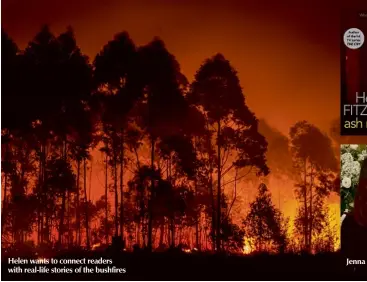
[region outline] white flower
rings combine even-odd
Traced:
[[[354,183],[358,181],[361,168],[361,166],[359,162],[357,161],[353,161],[351,162],[347,162],[343,164],[342,163],[341,174],[341,178],[350,178],[352,181]]]
[[[364,149],[361,153],[361,154],[358,155],[358,161],[363,161],[367,156],[367,151],[365,150]]]
[[[353,175],[357,175],[359,176],[361,170],[361,166],[360,162],[356,161],[355,161],[351,164],[353,165],[352,169],[352,173]]]
[[[342,182],[342,186],[345,188],[350,188],[352,183],[350,178],[346,177],[344,178],[343,178]]]
[[[351,144],[350,147],[351,149],[356,150],[357,150],[359,146],[356,144]]]
[[[349,153],[345,153],[341,155],[341,160],[342,164],[347,163],[349,163],[353,161],[353,156]]]

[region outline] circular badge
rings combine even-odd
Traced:
[[[363,33],[360,29],[356,28],[349,28],[344,34],[344,43],[348,48],[353,49],[357,49],[361,47],[363,45],[364,41],[365,38]]]

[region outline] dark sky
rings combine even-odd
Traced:
[[[265,118],[270,124],[287,134],[290,126],[300,119],[307,119],[326,130],[331,120],[339,116],[339,63],[340,5],[339,0],[270,0],[266,1],[254,0],[231,1],[169,0],[99,0],[2,0],[2,24],[5,29],[21,48],[36,34],[42,24],[50,24],[53,31],[60,34],[69,24],[73,27],[82,51],[92,58],[113,35],[120,31],[127,30],[138,45],[145,44],[155,36],[160,36],[166,43],[168,48],[178,59],[184,72],[190,80],[204,59],[221,51],[238,71],[248,104],[258,117]],[[354,1],[360,4],[365,1]]]

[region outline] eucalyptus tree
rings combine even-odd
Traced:
[[[106,154],[106,162],[109,157],[114,179],[115,207],[115,236],[118,236],[120,224],[120,236],[124,237],[123,208],[123,194],[125,157],[124,154],[125,150],[126,128],[128,120],[128,114],[132,108],[136,99],[141,93],[141,89],[138,77],[138,59],[137,48],[127,32],[122,32],[115,35],[114,39],[108,42],[97,55],[94,61],[94,83],[95,91],[100,94],[101,110],[100,114],[103,127],[105,141],[111,148],[103,150]],[[120,175],[120,213],[118,210],[119,205],[118,194],[118,175]],[[120,171],[118,171],[118,163],[120,166]],[[120,217],[120,222],[117,221]]]
[[[255,116],[249,109],[245,103],[245,98],[238,78],[237,73],[228,60],[226,60],[222,54],[217,54],[204,62],[195,75],[188,98],[191,103],[198,106],[204,113],[207,119],[208,125],[208,129],[213,132],[216,148],[216,157],[215,163],[217,175],[216,212],[216,247],[218,252],[221,247],[221,206],[222,190],[224,186],[237,181],[245,176],[245,174],[223,183],[221,179],[232,171],[242,169],[245,167],[256,168],[258,174],[267,174],[268,170],[265,159],[265,153],[267,149],[267,143],[265,139],[258,131],[258,121]]]
[[[333,149],[332,143],[329,137],[318,128],[306,121],[300,121],[290,128],[290,145],[294,166],[297,174],[296,191],[300,205],[296,219],[296,225],[303,237],[303,246],[306,251],[310,252],[312,249],[312,238],[316,235],[321,232],[326,215],[323,208],[325,197],[329,195],[334,188],[334,181],[337,169],[337,161]]]

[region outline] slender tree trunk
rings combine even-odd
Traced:
[[[77,174],[76,193],[76,241],[79,247],[81,245],[80,226],[80,186],[79,188],[80,182],[80,161],[78,158],[77,163]]]
[[[226,216],[229,217],[230,215],[230,213],[235,202],[237,198],[237,183],[238,169],[236,169],[234,182],[234,186],[233,197],[232,201],[228,209],[227,214]]]
[[[43,220],[42,208],[43,198],[42,187],[43,189],[42,183],[43,177],[42,179],[43,167],[43,145],[41,145],[40,148],[40,156],[39,165],[38,190],[37,196],[38,200],[37,214],[38,224],[38,244],[41,244],[42,242],[42,228],[41,224]]]
[[[51,230],[50,226],[53,226],[49,223],[50,219],[50,213],[48,205],[49,205],[47,198],[47,195],[44,190],[44,186],[46,174],[45,173],[46,168],[47,150],[47,146],[45,142],[44,143],[42,147],[43,149],[41,156],[42,159],[41,170],[40,190],[41,189],[40,193],[41,193],[40,197],[41,213],[41,223],[40,221],[41,229],[41,242],[44,242],[45,236],[46,236],[47,243],[51,241]],[[44,224],[45,226],[46,234],[43,233],[45,233],[44,228]]]
[[[151,183],[150,195],[148,203],[148,212],[149,216],[148,223],[148,250],[152,251],[152,225],[153,217],[152,202],[154,195],[154,181],[152,178]],[[154,138],[151,138],[151,167],[152,173],[154,170],[155,145],[155,141]]]
[[[117,182],[117,153],[115,148],[114,153],[114,183],[115,201],[115,237],[119,236],[118,235],[118,199]]]
[[[71,221],[71,213],[70,215],[71,208],[70,210],[71,198],[70,192],[68,189],[67,194],[67,213],[68,217],[67,217],[68,235],[68,244],[69,246],[73,244],[72,240],[72,236]]]
[[[62,196],[62,203],[60,215],[59,230],[59,235],[58,242],[60,248],[62,244],[62,239],[64,232],[64,221],[66,205],[66,189],[69,187],[63,187]],[[66,161],[67,158],[66,153],[66,138],[65,136],[61,149],[61,155],[62,155],[64,160]]]
[[[216,230],[215,226],[216,220],[215,216],[216,214],[215,203],[213,187],[213,181],[212,172],[210,172],[209,179],[209,187],[211,199],[212,212],[211,223],[211,227],[212,251],[216,250],[215,249],[215,245],[216,241],[215,242],[216,234]]]
[[[139,219],[136,225],[137,225],[136,236],[137,245],[139,246],[141,245],[140,238],[140,219]]]
[[[169,229],[171,233],[171,236],[170,247],[173,248],[175,247],[175,208],[176,207],[172,206],[171,215],[169,219],[169,225],[170,225]],[[171,180],[172,182],[171,173],[171,155],[170,155],[168,160],[167,161],[167,179],[172,185]]]
[[[178,229],[179,236],[178,237],[179,241],[179,245],[183,244],[182,243],[182,226],[179,226]]]
[[[89,181],[89,199],[91,199],[91,195],[92,179],[92,171],[93,165],[93,161],[91,158],[90,162],[90,166]]]
[[[312,248],[312,241],[313,223],[313,179],[314,181],[313,174],[313,166],[311,162],[310,165],[310,199],[309,216],[310,220],[309,224],[308,241],[308,246],[310,252]]]
[[[87,177],[87,173],[86,158],[84,158],[84,192],[85,210],[85,214],[86,240],[86,245],[88,250],[90,249],[89,230],[89,215],[88,207],[87,188],[87,181],[86,183]]]
[[[308,244],[308,214],[307,195],[307,159],[305,159],[304,162],[304,188],[303,192],[304,204],[304,220],[305,218],[303,229],[304,227],[304,240],[305,248],[307,252],[309,251]]]
[[[108,221],[108,155],[106,151],[105,168],[105,236],[106,244],[110,243],[109,242],[109,238]]]
[[[123,191],[124,183],[123,185],[124,167],[124,132],[122,129],[121,136],[121,155],[120,174],[120,195],[121,199],[120,204],[120,232],[122,240],[124,241],[124,198]]]
[[[200,209],[197,209],[195,216],[195,237],[196,245],[195,247],[199,250],[200,250],[199,237],[199,225],[200,213]],[[194,182],[195,190],[195,198],[197,198],[198,194],[198,193],[197,189],[198,191],[197,182],[195,178],[195,184]]]
[[[61,248],[62,241],[62,238],[64,230],[64,217],[65,213],[66,195],[66,190],[63,190],[62,195],[62,203],[60,215],[59,232],[58,243]]]
[[[164,237],[164,227],[165,223],[164,222],[164,217],[160,227],[160,233],[159,246],[161,247],[163,245]]]
[[[218,187],[217,188],[217,216],[216,241],[217,251],[219,252],[221,248],[221,235],[220,237],[221,231],[221,143],[220,145],[221,139],[221,126],[220,121],[218,121],[217,140],[218,159],[217,170],[218,179],[217,182]]]
[[[171,247],[174,248],[175,246],[175,228],[174,215],[172,215],[171,220]]]
[[[46,230],[44,231],[45,235],[43,236],[42,237],[42,241],[46,240],[47,243],[51,242],[51,232],[52,220],[50,218],[49,212],[47,211],[45,211],[45,218],[44,222],[42,219],[42,229]],[[43,225],[45,226],[43,229]]]
[[[68,245],[69,247],[74,244],[72,234],[73,236],[73,230],[71,228],[71,194],[69,189],[67,192],[67,217],[68,235]],[[66,154],[66,146],[65,148],[65,156]]]

